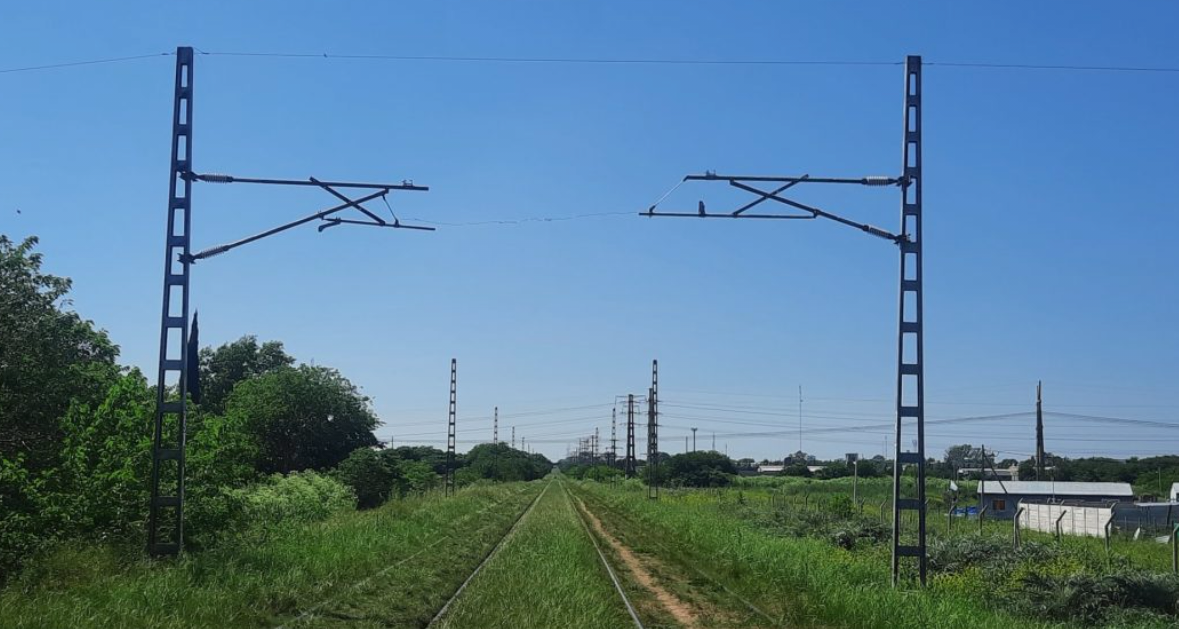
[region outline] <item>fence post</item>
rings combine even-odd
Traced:
[[[1067,509],[1061,511],[1061,513],[1056,520],[1055,525],[1056,538],[1058,543],[1060,543],[1062,539],[1061,522],[1064,516],[1068,513]]]
[[[1111,529],[1113,526],[1113,511],[1109,511],[1109,519],[1107,519],[1105,527],[1106,531],[1106,555],[1108,555],[1111,548],[1111,539],[1109,539],[1109,535],[1111,535]]]
[[[981,506],[979,510],[978,516],[979,524],[979,535],[981,536],[984,530],[983,526],[985,517],[985,514],[987,510],[987,506]]]
[[[947,515],[947,537],[952,537],[953,521],[953,516],[956,509],[957,500],[952,502],[952,503]]]
[[[1018,509],[1013,520],[1013,542],[1015,551],[1019,549],[1021,540],[1020,537],[1020,527],[1019,520],[1025,508],[1021,506]]]
[[[1172,556],[1173,572],[1179,573],[1179,522],[1174,527],[1172,534]]]
[[[885,507],[889,500],[886,499],[881,502],[879,509],[881,522],[883,522],[885,518]]]

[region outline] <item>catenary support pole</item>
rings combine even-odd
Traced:
[[[446,461],[446,473],[444,495],[452,497],[455,493],[456,420],[457,384],[457,360],[452,358],[451,363],[448,421],[448,437]]]
[[[900,272],[894,473],[893,493],[892,579],[894,586],[900,581],[902,558],[916,558],[918,579],[924,587],[927,580],[924,403],[923,318],[922,221],[922,166],[921,57],[908,56],[905,66],[903,164],[901,180],[901,238],[897,241],[900,249]],[[917,531],[901,531],[904,511],[917,511]],[[902,484],[907,467],[914,467],[917,475],[910,494]],[[907,437],[912,437],[915,443],[913,451],[904,450]]]
[[[1045,449],[1042,398],[1042,381],[1037,383],[1036,398],[1036,452],[1035,456],[1036,474],[1036,480],[1043,480],[1045,469]]]
[[[648,488],[648,497],[652,499],[658,499],[660,486],[658,436],[658,360],[652,360],[652,384],[649,390],[648,405],[648,466],[650,474]]]
[[[192,181],[184,175],[192,170],[193,76],[193,48],[180,46],[176,53],[176,63],[165,256],[160,341],[154,421],[148,528],[148,553],[153,556],[178,555],[182,550],[184,534],[183,527],[186,429],[189,370],[188,326],[189,322],[191,197]],[[174,400],[169,394],[175,390]]]

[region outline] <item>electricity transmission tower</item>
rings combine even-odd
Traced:
[[[627,405],[627,425],[626,448],[626,455],[624,465],[626,477],[631,478],[635,476],[636,469],[635,426],[635,399],[633,394],[628,394]]]
[[[616,466],[617,450],[617,427],[616,408],[612,409],[611,434],[611,445],[607,463],[612,468]]]
[[[304,224],[320,220],[319,231],[344,224],[433,231],[433,228],[404,225],[396,218],[389,222],[363,206],[366,202],[384,198],[392,191],[424,191],[429,189],[409,183],[393,184],[322,181],[315,178],[304,180],[267,179],[196,173],[193,168],[194,55],[192,47],[179,47],[176,53],[176,63],[164,273],[156,401],[153,425],[148,526],[148,553],[154,556],[178,555],[182,551],[184,536],[185,458],[188,400],[190,393],[198,403],[199,392],[196,337],[190,337],[189,320],[191,267],[195,263]],[[242,239],[195,253],[191,253],[192,189],[195,182],[317,187],[334,196],[339,204],[308,216]],[[364,220],[340,218],[337,213],[353,208],[365,216]],[[353,199],[340,191],[350,189],[372,191]]]
[[[898,177],[836,178],[832,177],[719,175],[713,172],[685,177],[683,181],[721,182],[756,196],[753,200],[731,211],[710,214],[701,201],[696,212],[657,212],[656,207],[662,199],[641,215],[650,217],[663,216],[742,219],[801,220],[822,218],[846,225],[896,244],[900,254],[899,301],[893,495],[892,582],[897,585],[902,559],[915,558],[920,584],[925,585],[927,575],[924,405],[922,229],[922,203],[921,56],[909,56],[905,62],[904,120],[902,169]],[[861,186],[896,186],[901,191],[901,224],[899,233],[894,233],[782,196],[790,188],[804,184],[811,186],[822,184]],[[746,213],[767,200],[790,208],[789,213]],[[905,512],[915,512],[917,517],[916,531],[902,530]],[[916,468],[915,488],[906,488],[902,482],[906,467]],[[902,450],[908,431],[915,432],[915,448],[910,451]]]
[[[444,496],[453,496],[455,492],[456,421],[457,383],[457,360],[452,358],[450,370],[450,381],[448,415],[448,433],[446,463],[446,473],[444,491]]]

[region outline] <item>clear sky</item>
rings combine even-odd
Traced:
[[[634,216],[689,172],[833,176],[896,175],[900,168],[902,69],[898,66],[695,65],[443,62],[198,55],[195,70],[194,166],[197,171],[273,177],[414,181],[432,190],[392,198],[397,215],[455,224],[431,233],[347,227],[289,232],[195,266],[192,289],[205,345],[249,335],[281,340],[297,358],[339,368],[373,398],[385,439],[444,441],[450,357],[459,358],[460,447],[491,438],[490,411],[501,407],[500,438],[525,437],[553,458],[597,426],[607,442],[614,396],[647,390],[652,358],[660,359],[664,451],[679,452],[691,425],[736,456],[777,458],[798,448],[798,386],[803,386],[803,449],[824,456],[882,451],[890,422],[895,368],[897,256],[894,246],[833,223],[648,219]],[[984,69],[931,65],[925,71],[926,372],[930,419],[1031,412],[1036,380],[1045,381],[1049,450],[1070,455],[1129,455],[1179,452],[1179,429],[1067,418],[1062,413],[1179,423],[1178,265],[1179,73]],[[920,53],[926,62],[1179,67],[1179,3],[1043,3],[515,2],[286,2],[15,3],[0,21],[0,69],[173,51],[182,44],[213,52],[610,59],[899,61]],[[74,307],[111,333],[125,362],[155,373],[174,57],[0,75],[0,233],[40,236],[49,271],[74,278]],[[325,192],[204,184],[194,190],[194,247],[217,244],[335,204]],[[929,427],[931,453],[963,441],[1024,457],[1034,449],[1032,418],[1025,416]],[[900,195],[893,189],[813,190],[797,198],[896,230]],[[667,206],[693,210],[699,198],[723,207],[717,185],[677,189]],[[573,216],[576,220],[469,224]]]

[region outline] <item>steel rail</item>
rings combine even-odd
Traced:
[[[751,611],[765,619],[774,626],[781,626],[781,622],[776,620],[756,605],[731,589],[718,579],[712,576],[686,559],[682,553],[677,553],[661,542],[654,540],[647,540],[653,545],[663,550],[667,555],[676,557],[677,562],[687,567],[714,584],[747,607]],[[628,522],[634,523],[632,518],[621,514],[617,516]]]
[[[624,602],[628,612],[638,629],[644,629],[644,626],[639,618],[637,613],[622,587],[620,582],[602,550],[597,540],[585,520],[584,516],[564,483],[560,483],[563,490],[584,530],[590,538],[597,553],[607,571],[616,590]]]
[[[518,529],[522,523],[533,510],[554,481],[550,480],[525,511],[518,517],[509,530],[484,558],[475,569],[464,581],[426,626],[426,629],[435,626],[438,621],[443,618],[450,607],[472,581],[499,551]]]
[[[344,592],[351,592],[386,574],[392,570],[418,557],[441,543],[454,537],[454,532],[441,535],[421,548],[416,552],[393,563],[373,574],[347,587]],[[286,629],[302,622],[308,618],[314,617],[314,613],[332,601],[336,600],[337,596],[329,596],[301,613],[286,624],[279,625],[274,629]],[[476,516],[481,515],[502,504],[502,502],[491,504],[477,511],[463,516],[451,523],[452,527]],[[525,487],[512,495],[513,498],[525,493],[529,488]],[[482,531],[484,527],[480,527],[477,531]]]

